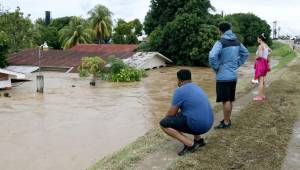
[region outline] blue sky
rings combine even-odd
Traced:
[[[150,0],[0,0],[0,4],[6,9],[14,10],[18,6],[20,6],[22,11],[26,14],[30,13],[33,20],[34,20],[40,17],[44,17],[44,11],[48,10],[52,12],[52,18],[75,15],[85,17],[87,17],[87,12],[97,4],[102,4],[108,7],[114,14],[114,19],[121,18],[127,20],[131,20],[137,18],[143,21],[144,18],[149,8]],[[219,14],[223,10],[225,14],[229,14],[239,12],[251,12],[266,20],[271,25],[273,21],[277,20],[282,29],[281,33],[300,34],[300,21],[299,23],[300,13],[296,12],[300,7],[300,1],[296,0],[274,0],[270,1],[254,0],[245,0],[241,1],[235,0],[211,0],[211,2]]]

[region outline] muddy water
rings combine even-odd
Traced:
[[[151,128],[157,125],[159,120],[165,113],[168,109],[173,90],[176,88],[176,73],[181,67],[170,67],[150,71],[150,75],[141,82],[133,83],[121,83],[97,82],[97,87],[89,87],[89,79],[80,79],[76,74],[52,73],[44,73],[45,77],[45,94],[38,94],[35,92],[36,88],[35,75],[31,77],[33,81],[21,85],[10,91],[12,97],[8,98],[0,97],[0,169],[11,170],[19,169],[28,170],[38,169],[41,170],[60,169],[69,170],[84,169],[106,155],[115,151],[133,141]],[[215,95],[214,75],[210,69],[206,68],[188,68],[192,70],[193,78],[197,84],[203,87],[210,97]]]

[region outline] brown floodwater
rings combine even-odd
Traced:
[[[137,138],[143,135],[150,129],[158,125],[159,119],[161,119],[168,109],[173,90],[177,87],[176,73],[179,69],[185,67],[168,67],[149,71],[149,76],[140,82],[132,83],[115,83],[99,81],[96,87],[89,87],[89,79],[85,79],[79,78],[77,74],[70,74],[47,72],[43,73],[45,77],[45,94],[39,94],[35,93],[36,87],[35,75],[30,76],[33,81],[22,84],[10,91],[11,98],[0,97],[0,169],[11,170],[21,169],[24,170],[55,170],[59,169],[70,170],[81,170],[87,168],[98,160],[132,142]],[[193,80],[202,87],[208,94],[211,97],[215,95],[215,84],[213,72],[208,68],[193,67],[195,68],[190,68],[193,74]]]
[[[172,94],[177,85],[176,73],[179,69],[186,68],[191,69],[193,81],[202,87],[213,101],[215,94],[215,76],[210,68],[190,67],[167,67],[149,71],[149,76],[141,81],[132,83],[117,83],[98,81],[96,87],[89,87],[89,79],[83,78],[79,78],[77,74],[70,74],[50,72],[44,72],[45,80],[45,94],[36,94],[36,83],[35,79],[36,75],[28,76],[33,81],[25,83],[7,92],[11,93],[11,98],[0,97],[0,169],[9,170],[14,170],[18,169],[27,170],[55,170],[59,169],[68,170],[80,170],[85,169],[103,157],[114,152],[142,136],[150,129],[158,126],[158,122],[165,114],[169,107]],[[249,62],[240,69],[239,77],[247,81],[238,84],[246,84],[251,80],[253,73],[253,57]],[[4,91],[0,91],[3,97]]]

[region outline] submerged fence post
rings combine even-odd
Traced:
[[[37,75],[37,92],[39,93],[43,93],[44,91],[44,76],[42,75]]]

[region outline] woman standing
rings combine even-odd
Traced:
[[[254,66],[255,70],[255,79],[259,81],[259,92],[258,96],[254,97],[254,100],[257,101],[262,101],[266,99],[265,91],[266,81],[266,76],[267,74],[270,70],[270,68],[268,60],[269,55],[273,52],[272,51],[266,43],[266,38],[264,34],[261,34],[257,39],[259,45],[258,49],[256,53],[256,61]]]

